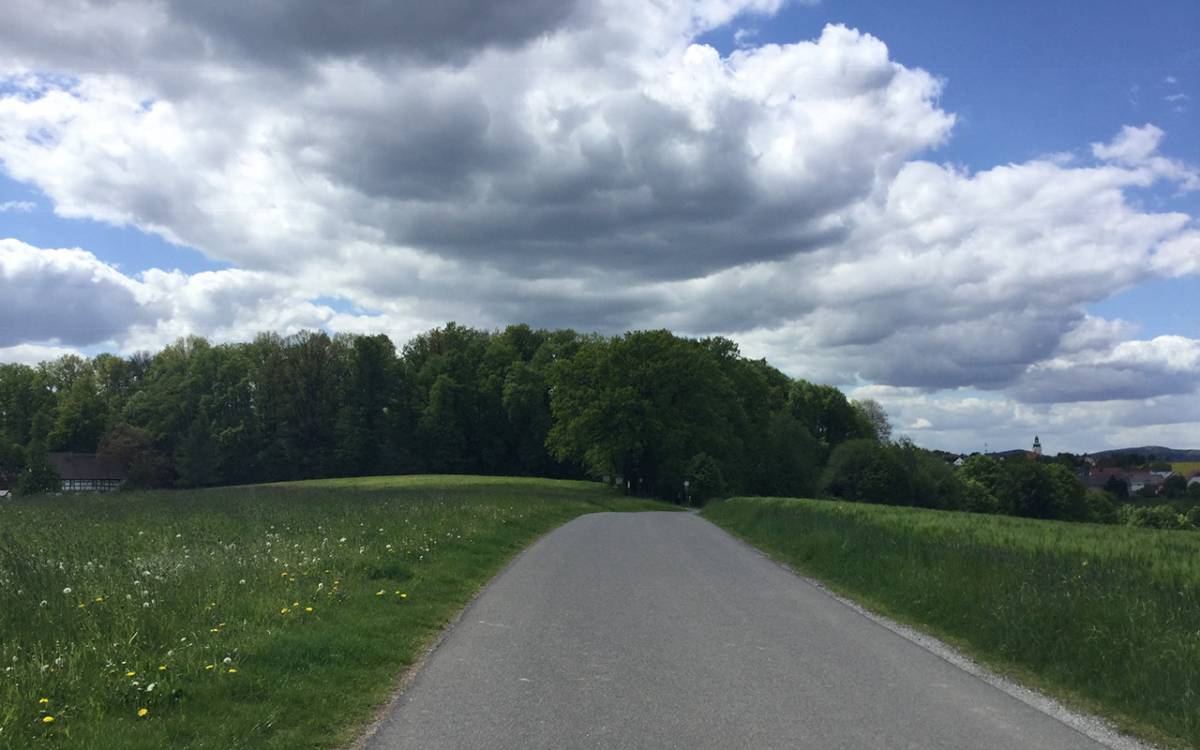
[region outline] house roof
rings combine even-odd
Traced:
[[[48,453],[47,458],[61,480],[123,480],[127,478],[127,471],[120,462],[104,459],[95,454],[62,452],[64,453]]]

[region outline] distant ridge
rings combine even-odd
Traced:
[[[1200,449],[1177,449],[1161,446],[1142,446],[1113,449],[1086,454],[1098,459],[1122,455],[1137,454],[1146,456],[1147,460],[1169,462],[1183,462],[1200,461]],[[1027,455],[1029,451],[1020,449],[990,452],[986,455],[1001,458],[1009,458]]]
[[[1200,449],[1176,449],[1160,446],[1144,446],[1140,447],[1121,448],[1092,453],[1091,455],[1098,458],[1130,454],[1140,454],[1146,456],[1151,460],[1170,462],[1200,461]]]

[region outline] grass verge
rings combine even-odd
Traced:
[[[379,477],[199,491],[32,498],[0,507],[0,747],[242,748],[324,748],[347,742],[388,697],[397,677],[437,632],[504,563],[538,536],[577,516],[594,511],[664,509],[662,504],[624,498],[591,483],[483,477]]]
[[[739,498],[706,506],[704,517],[868,607],[949,641],[993,668],[1084,708],[1109,716],[1122,728],[1168,746],[1200,746],[1200,537],[1192,533],[1066,523],[825,501],[764,498]]]

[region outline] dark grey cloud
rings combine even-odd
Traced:
[[[239,56],[275,65],[294,66],[314,58],[343,57],[423,58],[433,61],[461,61],[490,46],[514,47],[564,26],[577,12],[582,0],[507,0],[500,2],[473,0],[344,0],[329,2],[322,0],[205,0],[174,0],[169,4],[171,21],[197,29],[215,44],[214,52],[234,51]]]
[[[1017,400],[1028,403],[1063,403],[1068,402],[1132,400],[1193,393],[1200,387],[1200,372],[1182,372],[1148,364],[1084,364],[1061,369],[1035,368],[1019,380],[1009,393]]]
[[[190,0],[10,0],[6,5],[0,38],[4,46],[0,61],[7,57],[52,64],[78,73],[137,69],[146,74],[188,75],[186,69],[204,62],[240,67],[261,66],[298,73],[325,59],[346,58],[462,63],[485,49],[515,47],[569,25],[585,5],[578,0],[513,0],[499,3],[474,0],[343,0],[335,3],[318,0],[214,0],[196,3]]]
[[[1190,394],[1200,390],[1200,341],[1177,336],[1161,336],[1151,340],[1123,342],[1106,351],[1090,351],[1031,365],[1010,391],[1015,399],[1030,403],[1055,403],[1101,401],[1143,400],[1164,396]]]

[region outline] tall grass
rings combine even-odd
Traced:
[[[584,483],[452,477],[417,477],[335,481],[220,490],[32,498],[0,504],[0,747],[159,748],[318,748],[346,740],[388,695],[400,670],[414,659],[422,646],[512,554],[542,533],[580,514],[609,509],[637,509],[650,505],[616,497],[599,486]]]
[[[1036,684],[1115,718],[1121,725],[1160,740],[1181,740],[1200,747],[1200,534],[1054,522],[882,506],[788,499],[741,498],[707,506],[705,517],[871,607],[930,630],[964,647],[993,666],[1033,679]]]

